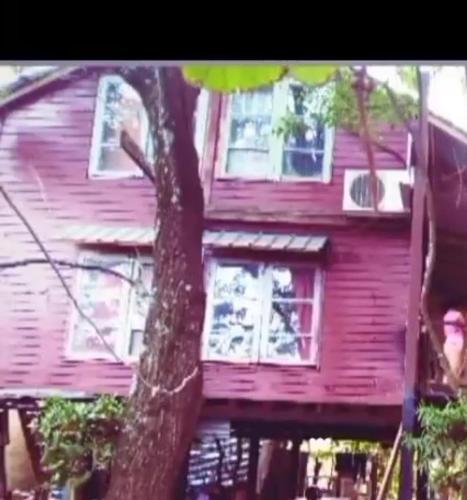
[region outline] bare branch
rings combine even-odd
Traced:
[[[148,162],[145,155],[141,149],[138,145],[129,134],[126,130],[122,130],[120,137],[120,144],[122,148],[135,163],[138,167],[151,182],[155,186],[155,178],[152,165]]]
[[[181,392],[182,392],[189,382],[197,376],[199,372],[199,368],[200,367],[196,366],[193,371],[180,382],[175,388],[169,389],[163,387],[159,385],[155,386],[150,386],[152,389],[152,394],[153,398],[156,394],[164,394],[172,396]]]
[[[115,276],[127,282],[132,286],[135,286],[136,282],[123,274],[110,268],[104,266],[83,264],[60,259],[50,259],[58,266],[67,267],[77,269],[81,269],[91,271],[98,271]],[[0,262],[0,273],[5,270],[20,267],[31,265],[49,264],[49,260],[45,258],[32,258],[28,259],[4,262]]]
[[[434,269],[436,258],[436,229],[434,204],[432,191],[428,176],[429,148],[428,107],[427,101],[429,84],[429,79],[424,77],[421,73],[419,67],[417,67],[417,73],[420,98],[420,116],[419,114],[420,129],[418,149],[419,153],[419,167],[423,173],[426,190],[426,201],[429,235],[428,252],[426,258],[426,267],[423,280],[421,294],[421,314],[429,335],[431,342],[439,360],[441,366],[446,376],[449,385],[455,393],[459,390],[460,381],[452,371],[449,363],[444,353],[442,344],[437,334],[429,312],[429,295]]]
[[[366,72],[365,67],[359,72],[357,74],[357,79],[355,85],[355,89],[357,97],[357,101],[360,118],[360,126],[367,152],[372,188],[372,194],[374,210],[378,212],[378,182],[376,173],[376,169],[373,150],[371,142],[371,135],[369,129],[368,119],[365,99],[365,95],[368,95]]]
[[[1,184],[0,187],[0,192],[4,199],[26,228],[31,236],[32,237],[56,275],[67,295],[82,318],[86,320],[91,326],[105,347],[110,352],[117,362],[125,364],[123,360],[118,356],[102,334],[93,320],[83,311],[67,283],[53,259],[35,230],[7,192]]]
[[[374,146],[381,151],[391,155],[396,159],[403,165],[405,166],[407,161],[402,154],[386,145],[382,142],[370,136],[370,143]],[[346,129],[349,133],[357,137],[361,138],[361,134],[358,132],[350,129]]]
[[[117,354],[107,341],[94,321],[83,310],[79,304],[58,267],[58,265],[51,256],[44,244],[36,232],[27,219],[1,184],[0,185],[0,193],[13,211],[17,215],[32,237],[44,256],[46,261],[51,267],[59,280],[66,294],[79,314],[92,328],[107,350],[117,362],[126,365],[125,361]],[[139,379],[145,385],[152,390],[156,390],[162,392],[171,392],[164,389],[161,390],[151,384],[143,377],[138,369],[136,373]],[[182,390],[185,385],[189,380],[181,382],[183,385],[180,390]],[[178,392],[177,387],[175,392]]]

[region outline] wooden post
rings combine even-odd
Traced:
[[[176,490],[174,496],[175,500],[185,500],[188,483],[188,475],[189,469],[190,455],[191,447],[187,454],[185,461],[181,469],[179,479],[176,486]]]
[[[0,499],[4,500],[8,500],[10,496],[8,489],[6,473],[6,460],[5,451],[6,447],[9,442],[8,414],[8,409],[0,409]]]
[[[419,468],[417,475],[417,490],[416,499],[419,500],[428,500],[428,476],[426,470],[422,468]]]
[[[255,436],[250,438],[249,460],[248,465],[248,487],[247,500],[256,500],[256,489],[258,468],[259,452],[259,438]]]
[[[377,492],[378,480],[378,459],[377,455],[373,455],[375,456],[372,456],[372,460],[370,476],[370,486],[371,484],[370,500],[376,500]]]
[[[420,326],[420,300],[422,288],[423,258],[423,237],[426,191],[426,180],[428,168],[428,118],[427,97],[429,80],[428,75],[421,73],[422,96],[420,120],[421,128],[418,139],[420,142],[418,150],[417,167],[415,171],[414,194],[412,212],[410,262],[410,275],[407,328],[405,348],[404,399],[402,411],[403,432],[408,433],[413,432],[416,420],[416,392],[418,368],[418,357]],[[399,496],[399,500],[412,500],[413,490],[413,452],[406,446],[402,444],[401,455],[401,464]]]
[[[290,471],[289,494],[289,498],[294,498],[296,497],[299,475],[299,470],[300,450],[301,440],[296,438],[293,442],[292,451],[291,449]]]
[[[403,427],[401,423],[397,435],[392,448],[391,453],[382,482],[380,490],[377,497],[377,500],[385,500],[392,476],[393,470],[396,463],[397,457],[400,447],[402,439],[402,433]]]

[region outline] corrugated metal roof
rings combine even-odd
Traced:
[[[232,248],[237,249],[251,249],[275,251],[308,252],[318,252],[326,246],[327,236],[308,235],[289,233],[284,233],[244,231],[220,231],[208,230],[204,232],[203,245],[210,247]],[[63,231],[61,238],[79,241],[85,243],[130,244],[151,245],[154,239],[155,233],[153,227],[123,227],[88,225],[74,225],[66,227]]]
[[[207,246],[230,248],[235,248],[280,251],[305,252],[316,252],[322,250],[326,244],[327,240],[327,236],[306,235],[287,233],[257,232],[236,231],[205,231],[203,239],[203,243]]]
[[[68,239],[91,244],[101,243],[110,244],[130,244],[151,245],[154,240],[155,235],[154,228],[150,227],[136,227],[92,225],[70,225],[65,228],[60,235],[60,239]]]

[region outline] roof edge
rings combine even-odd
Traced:
[[[19,100],[58,81],[67,77],[78,70],[81,66],[71,66],[73,67],[62,68],[46,73],[46,75],[27,83],[19,89],[7,95],[7,96],[0,100],[0,111],[14,104]]]

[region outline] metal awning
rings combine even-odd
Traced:
[[[236,231],[205,231],[203,238],[203,244],[208,247],[213,247],[275,251],[308,252],[319,252],[325,247],[327,240],[326,236],[307,235],[288,233],[258,232]]]
[[[150,245],[154,242],[155,233],[154,228],[146,226],[141,227],[133,226],[126,227],[119,226],[89,225],[85,224],[83,225],[71,225],[64,228],[60,235],[60,239],[66,239],[91,244]]]
[[[325,248],[327,236],[321,236],[305,234],[253,231],[205,230],[203,237],[203,246],[210,247],[240,249],[250,249],[272,251],[309,252],[318,252]],[[90,244],[151,245],[155,236],[154,227],[123,227],[92,225],[69,225],[61,232],[61,239],[68,239]]]

